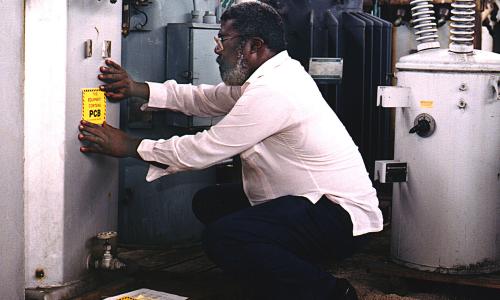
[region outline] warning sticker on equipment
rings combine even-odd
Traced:
[[[433,100],[420,100],[420,107],[423,108],[433,108]]]
[[[102,124],[106,119],[106,98],[104,92],[97,88],[87,88],[82,90],[82,119],[89,122],[96,124]]]

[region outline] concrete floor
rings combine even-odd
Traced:
[[[500,299],[500,272],[490,276],[496,281],[497,289],[493,289],[473,285],[481,285],[481,281],[472,276],[466,276],[469,285],[442,282],[442,281],[455,282],[465,277],[460,275],[435,275],[431,273],[415,271],[398,266],[390,262],[390,230],[386,229],[381,233],[375,235],[366,248],[361,252],[331,268],[332,275],[347,278],[356,288],[360,299],[372,300],[379,299],[414,299],[443,300],[476,299],[480,300],[487,299]],[[387,270],[382,270],[382,262],[389,264],[392,268],[398,269],[398,273],[387,275]]]
[[[439,276],[432,273],[417,272],[389,263],[389,253],[390,233],[388,229],[375,235],[366,247],[359,253],[343,261],[326,267],[333,274],[339,277],[347,278],[356,288],[360,299],[427,299],[431,300],[500,299],[500,273],[476,277],[472,276]],[[246,300],[245,293],[232,279],[228,277],[212,263],[208,259],[203,253],[199,245],[187,245],[189,246],[167,249],[120,249],[119,257],[130,265],[129,272],[120,274],[99,274],[114,279],[107,284],[75,299],[89,300],[100,299],[140,288],[147,288],[179,295],[186,296],[193,300]],[[384,263],[398,269],[393,275],[390,270],[383,270]],[[481,287],[486,282],[498,287],[496,289]],[[466,285],[457,283],[460,279],[465,279]]]

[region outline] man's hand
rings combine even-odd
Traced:
[[[122,131],[104,123],[100,125],[95,124],[82,120],[79,127],[80,133],[78,136],[79,140],[83,142],[88,142],[90,144],[80,147],[80,151],[84,153],[97,153],[117,157],[132,157],[141,159],[137,152],[137,149],[141,141],[141,139],[134,138],[129,136]]]
[[[145,99],[149,99],[149,86],[145,83],[135,82],[121,66],[111,60],[106,60],[105,62],[107,66],[101,66],[100,69],[101,74],[98,75],[98,79],[106,83],[98,88],[104,91],[107,98],[115,101],[119,101],[129,97],[140,97]]]

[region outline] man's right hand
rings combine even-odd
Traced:
[[[131,97],[140,97],[145,99],[149,99],[149,86],[145,83],[135,82],[123,68],[112,60],[106,60],[105,62],[107,66],[101,66],[100,69],[101,74],[98,75],[98,79],[106,83],[99,88],[104,91],[107,98],[111,100],[118,101]]]

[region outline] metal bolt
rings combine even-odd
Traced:
[[[35,277],[38,279],[41,279],[45,277],[45,274],[43,269],[36,269],[35,273]]]
[[[465,108],[467,105],[468,104],[464,101],[466,100],[460,99],[457,105],[460,109],[465,109]]]
[[[463,84],[460,84],[459,90],[462,91],[466,91],[468,88],[466,84],[465,83],[461,83]]]

